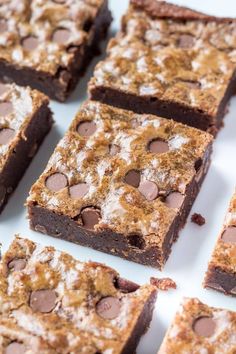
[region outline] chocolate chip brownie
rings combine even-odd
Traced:
[[[0,78],[8,82],[12,80],[20,85],[28,85],[47,94],[52,98],[63,102],[75,87],[79,79],[90,60],[98,51],[98,44],[105,36],[111,20],[111,15],[108,9],[107,0],[20,0],[10,0],[1,2],[0,7]]]
[[[229,295],[236,296],[236,191],[230,204],[225,220],[224,226],[222,231],[217,241],[213,254],[209,263],[208,270],[205,277],[204,286],[224,293],[224,294]]]
[[[170,253],[172,244],[177,238],[179,231],[183,226],[209,167],[212,145],[212,135],[173,121],[150,115],[140,115],[92,101],[88,101],[82,107],[65,136],[57,146],[44,172],[33,186],[27,203],[31,228],[37,231],[87,246],[147,265],[162,268]]]
[[[0,264],[0,352],[6,354],[21,354],[25,353],[40,354],[70,354],[75,353],[98,354],[129,354],[134,352],[141,336],[146,330],[151,320],[157,291],[156,286],[148,285],[141,286],[120,277],[116,271],[104,265],[92,262],[82,263],[65,253],[57,251],[52,247],[44,247],[31,241],[17,237],[4,256]]]
[[[36,153],[42,141],[52,126],[52,114],[48,106],[49,102],[48,98],[39,92],[28,88],[23,88],[13,84],[6,84],[0,83],[0,212],[2,211],[9,197],[16,187],[30,162]]]
[[[180,310],[177,314],[165,337],[158,354],[166,354],[207,353],[221,353],[234,354],[236,351],[236,340],[235,336],[236,330],[236,312],[226,310],[207,306],[197,299],[185,299]]]
[[[133,111],[137,113],[149,113],[173,119],[183,123],[209,132],[215,135],[221,126],[228,102],[231,96],[235,92],[236,82],[235,74],[236,64],[236,19],[218,18],[195,12],[191,10],[161,1],[149,0],[131,0],[130,6],[122,21],[122,29],[110,42],[107,52],[107,57],[101,62],[97,66],[90,84],[90,95],[92,99],[108,104]]]

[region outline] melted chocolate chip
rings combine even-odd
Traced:
[[[32,51],[36,49],[37,48],[39,43],[37,38],[33,36],[29,36],[22,40],[22,45],[24,49],[28,51]]]
[[[91,121],[84,121],[79,124],[77,128],[77,132],[82,136],[84,137],[88,137],[94,134],[96,130],[97,127],[95,122]]]
[[[11,102],[7,102],[8,101],[4,102],[1,102],[0,105],[0,116],[4,117],[10,115],[13,111],[14,107],[13,109],[13,104]]]
[[[193,36],[188,34],[182,34],[179,39],[178,46],[180,48],[187,49],[191,49],[194,45],[194,43],[195,41]]]
[[[108,297],[104,298],[97,303],[96,307],[96,311],[99,316],[105,319],[110,320],[114,319],[119,316],[120,311],[121,307],[121,303],[120,303],[119,299],[109,296],[111,297]]]
[[[0,83],[0,96],[7,92],[8,90],[8,89],[7,85],[6,85],[2,83]]]
[[[8,268],[11,270],[15,271],[19,271],[23,270],[26,266],[26,264],[27,264],[25,259],[13,259],[10,263],[9,261]]]
[[[96,208],[90,207],[89,207],[82,210],[81,214],[83,225],[83,227],[87,229],[94,230],[95,224],[96,226],[99,222],[101,218],[100,210]]]
[[[15,135],[15,131],[13,129],[5,128],[0,130],[0,145],[5,145],[9,143],[14,137]]]
[[[156,154],[160,154],[165,153],[169,151],[169,147],[168,143],[164,141],[159,139],[154,139],[156,140],[153,140],[149,143],[148,148],[149,151]]]
[[[123,278],[117,278],[115,284],[116,288],[120,290],[121,292],[126,293],[130,293],[134,292],[140,288],[140,286],[139,285],[135,283],[130,281]]]
[[[61,173],[54,173],[46,179],[46,187],[53,192],[57,192],[61,190],[67,186],[67,179],[65,175]]]
[[[82,198],[87,194],[89,190],[89,186],[85,183],[80,183],[78,184],[73,186],[69,188],[69,192],[72,199],[78,199]]]
[[[144,181],[140,183],[139,188],[138,188],[140,192],[148,201],[152,201],[156,199],[158,196],[158,189],[157,184],[151,181]]]
[[[66,29],[60,28],[62,29],[58,29],[54,31],[53,35],[52,40],[58,44],[62,45],[67,43],[71,35],[70,31],[67,29]]]
[[[211,337],[214,333],[216,328],[216,324],[213,318],[209,317],[200,317],[194,321],[193,328],[194,331],[197,335],[207,337]]]
[[[184,196],[181,193],[177,192],[171,192],[167,197],[165,201],[166,205],[170,208],[180,208],[182,205],[184,200]]]
[[[56,298],[57,300],[56,294],[54,290],[38,290],[32,292],[30,298],[30,306],[34,312],[49,313],[55,308],[56,304]]]
[[[221,237],[222,240],[226,243],[235,243],[236,245],[236,226],[230,226],[232,227],[228,227],[223,233]]]
[[[132,186],[136,188],[140,187],[139,186],[141,177],[140,176],[140,172],[136,170],[130,170],[125,176],[124,180],[127,184]]]
[[[9,344],[6,348],[4,352],[4,354],[24,354],[26,351],[26,347],[22,344],[17,342],[13,342]]]

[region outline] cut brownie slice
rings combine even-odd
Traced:
[[[12,80],[22,86],[28,85],[42,91],[54,99],[64,101],[77,84],[79,78],[93,56],[97,54],[99,42],[104,38],[111,21],[111,15],[108,9],[107,0],[50,0],[46,1],[36,0],[9,0],[0,5],[0,78],[8,82]]]
[[[236,191],[230,203],[230,206],[228,212],[226,216],[225,223],[222,231],[218,239],[211,259],[209,263],[208,270],[206,274],[204,285],[207,288],[211,288],[218,291],[222,292],[227,295],[236,296]]]
[[[148,285],[140,286],[127,280],[120,278],[116,271],[102,264],[90,262],[82,263],[65,253],[57,251],[52,247],[43,247],[28,240],[17,237],[12,244],[0,264],[0,352],[13,353],[13,345],[15,354],[29,352],[33,354],[44,353],[57,353],[61,354],[76,353],[96,354],[100,353],[129,354],[134,352],[141,336],[146,330],[151,320],[157,292],[156,286]]]
[[[48,106],[49,102],[48,98],[44,95],[37,91],[26,88],[19,87],[14,84],[4,84],[0,83],[0,210],[1,212],[8,199],[9,195],[13,192],[29,164],[33,157],[36,153],[42,141],[50,129],[53,121],[51,112]]]
[[[202,303],[197,299],[185,299],[180,310],[177,314],[165,337],[158,354],[165,354],[208,353],[217,353],[234,354],[236,351],[236,339],[235,335],[236,331],[236,312],[210,307]]]
[[[235,75],[236,63],[236,20],[222,18],[215,18],[161,1],[147,0],[132,0],[129,9],[122,22],[122,29],[115,38],[110,41],[106,59],[98,64],[90,84],[90,97],[95,100],[139,113],[150,113],[173,119],[197,128],[210,132],[215,135],[222,124],[222,120],[225,113],[228,100],[235,91],[236,83]]]
[[[140,263],[162,268],[170,253],[172,244],[177,238],[179,230],[183,227],[190,210],[209,167],[212,144],[212,135],[173,121],[149,115],[140,115],[89,100],[81,109],[64,138],[60,142],[51,158],[45,171],[32,188],[28,201],[29,216],[31,227],[35,230],[129,259]]]

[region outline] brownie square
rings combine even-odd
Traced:
[[[18,84],[24,86],[28,85],[45,93],[53,99],[64,101],[75,87],[79,79],[89,62],[98,52],[98,44],[105,36],[111,21],[111,15],[108,9],[107,0],[23,0],[19,1],[9,0],[0,4],[0,79],[8,82],[12,80]]]
[[[220,353],[231,354],[235,353],[236,349],[235,332],[236,334],[236,312],[212,307],[204,304],[195,298],[191,299],[184,299],[184,300],[180,310],[176,315],[166,335],[158,353],[159,354],[172,354],[176,353],[180,354],[191,353]]]
[[[28,166],[30,162],[36,153],[42,141],[49,131],[53,123],[52,114],[48,106],[49,102],[48,98],[43,94],[35,90],[31,90],[29,87],[23,88],[13,84],[4,84],[0,83],[0,212],[2,211],[9,197],[13,192]]]
[[[236,191],[232,199],[228,211],[226,215],[225,222],[222,231],[219,236],[217,240],[216,245],[209,263],[204,283],[204,287],[213,289],[222,292],[227,295],[236,296]]]
[[[92,262],[82,263],[68,254],[56,250],[52,247],[44,247],[31,241],[17,237],[4,256],[0,264],[0,352],[8,354],[13,353],[52,354],[56,353],[61,354],[77,353],[94,354],[104,353],[125,354],[134,353],[141,336],[147,329],[151,320],[157,292],[156,286],[148,285],[141,286],[120,277],[116,271],[102,264]]]
[[[170,253],[172,244],[177,238],[179,230],[184,226],[187,217],[209,167],[212,144],[212,135],[173,121],[150,115],[141,115],[88,100],[82,107],[65,136],[58,144],[44,172],[33,186],[28,199],[28,209],[31,228],[41,232],[144,264],[162,268]]]
[[[111,40],[107,50],[107,57],[97,65],[89,86],[90,97],[101,102],[140,113],[154,114],[175,120],[211,133],[215,135],[221,126],[228,102],[236,87],[235,71],[236,65],[236,43],[235,39],[236,23],[235,19],[217,18],[198,13],[191,10],[161,1],[147,0],[131,0],[130,6],[122,21],[122,28],[115,38]]]

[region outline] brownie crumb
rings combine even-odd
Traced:
[[[177,287],[176,283],[171,279],[169,278],[164,278],[160,279],[152,277],[150,279],[151,286],[152,285],[156,286],[159,290],[166,291],[170,290],[171,289],[176,289]]]
[[[194,213],[191,218],[191,221],[196,224],[200,226],[203,226],[206,222],[205,218],[200,214],[196,213]]]

